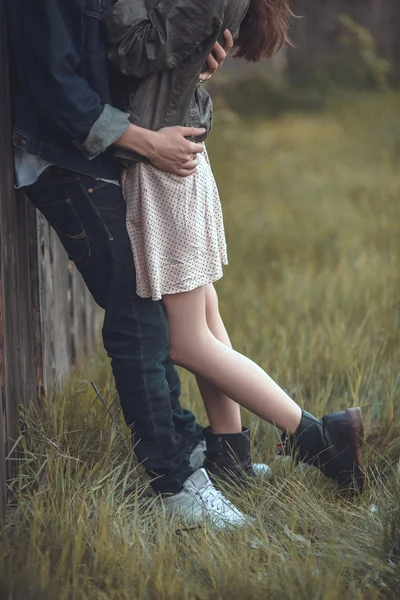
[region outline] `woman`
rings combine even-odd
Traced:
[[[256,364],[233,350],[218,309],[217,295],[212,283],[222,276],[222,267],[228,262],[220,201],[206,151],[198,156],[188,156],[188,164],[198,165],[194,174],[186,178],[179,178],[158,170],[139,156],[125,152],[119,153],[126,165],[123,183],[127,207],[127,224],[131,239],[137,272],[137,294],[163,301],[168,319],[170,336],[170,353],[174,362],[195,374],[212,425],[206,433],[207,449],[205,466],[212,475],[219,475],[214,458],[227,450],[219,442],[219,434],[231,434],[233,439],[242,432],[240,405],[283,430],[280,453],[296,452],[298,459],[320,468],[325,475],[338,481],[341,486],[363,492],[364,478],[361,456],[363,425],[360,409],[354,408],[318,419],[303,410]],[[110,54],[111,61],[125,77],[122,82],[122,102],[135,124],[154,130],[171,125],[204,127],[203,142],[211,129],[212,117],[211,100],[199,81],[205,60],[215,42],[229,29],[234,37],[237,55],[253,62],[269,57],[286,41],[287,23],[290,13],[288,0],[120,0],[107,15],[106,24],[113,47]],[[246,461],[242,455],[238,461],[245,467]]]

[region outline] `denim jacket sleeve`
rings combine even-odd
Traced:
[[[106,18],[106,30],[112,46],[110,58],[114,66],[125,75],[142,78],[154,72],[172,69],[191,55],[214,35],[216,41],[223,23],[224,13],[229,0],[119,0],[109,11]]]
[[[29,89],[35,100],[37,109],[47,121],[67,135],[88,158],[93,158],[102,152],[122,135],[129,125],[128,117],[122,112],[102,102],[99,96],[78,72],[80,61],[80,41],[83,37],[83,22],[75,4],[67,0],[42,0],[38,2],[30,0],[4,0],[9,31],[14,51],[16,65],[23,88]]]

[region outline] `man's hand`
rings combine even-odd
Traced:
[[[176,126],[165,128],[153,133],[154,137],[152,141],[152,146],[147,156],[152,164],[158,168],[179,176],[187,176],[194,173],[199,161],[197,154],[204,152],[204,144],[192,142],[185,138],[199,136],[205,133],[204,129],[189,128]]]
[[[203,82],[208,80],[222,65],[228,54],[231,50],[234,44],[232,36],[229,30],[226,30],[224,33],[225,43],[223,48],[217,41],[213,48],[213,53],[208,56],[207,63],[207,71],[200,75],[200,81]]]
[[[128,129],[115,144],[116,145],[126,149],[135,151],[149,159],[154,166],[160,169],[179,176],[185,177],[194,173],[199,161],[197,155],[204,151],[204,144],[192,142],[185,138],[201,136],[205,133],[204,129],[180,127],[180,126],[164,128],[156,132],[151,131],[135,126],[131,124]]]

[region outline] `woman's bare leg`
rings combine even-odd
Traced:
[[[196,379],[206,410],[212,431],[219,434],[231,434],[241,432],[242,428],[240,405],[221,392],[219,388],[209,381],[201,376],[197,374]],[[205,289],[206,301],[205,299],[206,321],[209,329],[216,339],[228,347],[232,348],[231,342],[219,312],[217,294],[213,285],[208,285]]]
[[[190,292],[173,295],[167,295],[163,299],[168,319],[170,338],[170,353],[173,361],[213,384],[224,394],[263,419],[292,434],[297,430],[302,415],[300,407],[255,363],[225,345],[214,337],[208,326],[206,316],[206,287],[204,286]]]

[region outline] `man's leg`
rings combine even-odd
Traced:
[[[33,203],[44,215],[57,232],[71,259],[75,262],[97,303],[105,309],[103,333],[104,344],[111,361],[117,389],[126,421],[133,431],[136,454],[149,473],[161,476],[153,482],[153,488],[160,493],[175,493],[180,491],[184,482],[192,473],[187,452],[187,439],[175,427],[167,375],[171,384],[171,368],[168,356],[169,345],[167,324],[162,304],[136,296],[136,281],[131,247],[125,224],[125,205],[120,188],[104,182],[51,168],[40,178],[39,182],[25,190]],[[181,417],[178,397],[174,395],[173,405],[180,423]],[[177,380],[173,376],[172,389],[179,391]],[[196,431],[192,417],[187,417],[191,427]]]
[[[193,449],[203,438],[204,429],[196,421],[194,414],[190,411],[182,407],[180,402],[181,392],[181,385],[178,373],[174,365],[168,355],[168,357],[164,364],[166,374],[166,378],[169,386],[171,406],[173,411],[173,420],[177,431],[186,438],[189,444],[189,449]]]

